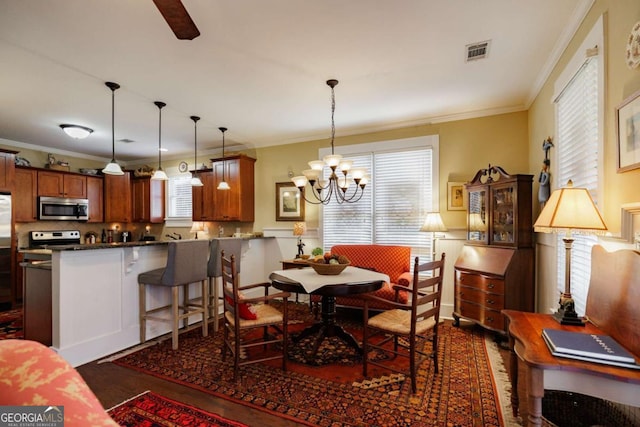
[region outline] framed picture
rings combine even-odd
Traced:
[[[305,205],[303,195],[297,187],[291,182],[281,182],[276,184],[276,221],[304,221],[305,217]]]
[[[455,211],[456,210],[466,210],[466,194],[463,182],[447,182],[447,209]]]
[[[623,101],[616,109],[616,125],[618,160],[618,173],[640,168],[640,91],[638,91]]]

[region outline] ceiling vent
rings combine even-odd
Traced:
[[[466,46],[466,62],[468,62],[486,58],[488,54],[489,49],[490,41],[481,42],[470,44]]]

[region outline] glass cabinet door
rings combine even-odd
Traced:
[[[515,230],[514,226],[515,218],[515,209],[516,195],[514,185],[506,185],[504,186],[495,186],[491,188],[492,211],[491,228],[492,230],[490,238],[492,244],[504,245],[509,246],[514,244],[515,240]]]
[[[485,186],[480,188],[469,188],[467,228],[468,229],[467,238],[468,241],[473,241],[488,244],[488,228],[487,205],[487,190]]]

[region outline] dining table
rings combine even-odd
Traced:
[[[360,295],[374,292],[380,289],[384,283],[389,281],[388,275],[373,271],[351,266],[349,266],[337,275],[320,275],[313,269],[293,269],[273,271],[269,277],[273,286],[277,289],[290,292],[321,296],[321,320],[306,328],[293,339],[296,343],[309,336],[316,336],[311,351],[306,354],[306,360],[310,362],[314,359],[323,341],[330,337],[338,337],[360,354],[364,353],[362,347],[354,337],[336,322],[337,315],[335,299],[338,296],[347,296]]]

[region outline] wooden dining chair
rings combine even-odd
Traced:
[[[240,366],[277,359],[282,359],[282,370],[286,372],[287,350],[287,337],[288,310],[287,303],[290,293],[286,292],[280,292],[269,294],[270,282],[239,286],[234,254],[229,258],[225,258],[225,252],[221,251],[222,287],[224,303],[224,340],[222,352],[222,361],[226,360],[227,351],[230,351],[234,359],[234,367],[233,378],[236,382]],[[263,287],[264,295],[256,297],[245,296],[242,292]],[[275,299],[282,299],[283,307],[282,312],[268,303]],[[276,353],[267,351],[270,344],[280,345],[280,351]],[[263,347],[259,358],[254,354],[249,354],[250,350],[258,352],[261,345]],[[255,333],[258,328],[262,329],[261,333]],[[243,352],[246,357],[241,360]]]
[[[412,285],[408,288],[404,286],[394,286],[397,302],[400,292],[410,292],[409,301],[405,303],[399,302],[390,303],[396,308],[385,311],[370,318],[368,311],[370,302],[381,299],[374,295],[365,295],[364,315],[363,350],[363,375],[367,377],[369,363],[399,373],[406,373],[405,370],[381,361],[368,360],[368,352],[373,349],[392,356],[391,361],[397,356],[407,357],[409,361],[409,372],[411,380],[412,394],[417,390],[416,378],[417,366],[420,359],[432,357],[434,365],[434,371],[438,373],[438,335],[439,317],[445,259],[446,254],[442,253],[441,259],[420,265],[418,256],[415,259]],[[427,341],[431,341],[431,348],[427,350]],[[384,335],[379,341],[373,338],[380,335]]]

